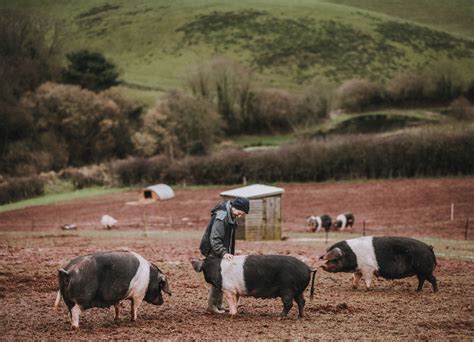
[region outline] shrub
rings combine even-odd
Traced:
[[[141,103],[135,100],[131,100],[126,97],[119,89],[115,88],[110,88],[99,93],[101,97],[110,99],[116,103],[125,117],[128,119],[128,125],[131,130],[136,130],[140,128],[139,126],[141,123],[141,116],[143,112],[145,106]]]
[[[39,177],[35,176],[34,177],[12,178],[0,183],[0,204],[4,204],[41,195],[44,193],[44,183]]]
[[[233,184],[242,182],[243,173],[242,173],[245,162],[245,158],[242,157],[247,154],[244,152],[235,150],[217,153],[204,157],[196,157],[188,160],[187,165],[186,164],[189,174],[187,178],[196,184]]]
[[[332,102],[333,84],[326,80],[321,78],[315,78],[304,89],[302,96],[299,97],[296,110],[297,120],[298,125],[302,125],[318,123],[328,117]]]
[[[449,109],[447,112],[447,114],[459,120],[474,120],[474,107],[466,98],[462,97],[460,97],[451,102]]]
[[[56,150],[58,146],[67,151],[67,161],[69,165],[76,166],[94,163],[109,159],[113,157],[124,157],[132,150],[127,125],[128,120],[114,101],[110,99],[81,88],[77,86],[61,85],[49,82],[38,87],[34,93],[29,93],[22,98],[22,107],[31,112],[34,119],[34,125],[37,131],[32,134],[37,149],[52,151]]]
[[[57,67],[60,54],[58,40],[58,34],[57,27],[43,15],[16,9],[9,9],[2,6],[0,10],[0,115],[0,173],[14,174],[16,166],[7,163],[6,154],[17,147],[10,146],[30,137],[34,129],[31,114],[18,106],[18,101],[23,94],[36,88],[40,83],[57,78]],[[22,164],[21,169],[31,169],[27,162]]]
[[[242,125],[244,121],[248,119],[247,106],[251,89],[252,74],[250,70],[237,62],[230,59],[220,57],[212,60],[197,67],[195,71],[191,72],[190,76],[187,81],[187,85],[191,90],[195,97],[202,98],[215,105],[216,110],[223,120],[224,124],[223,128],[230,134],[239,134],[244,128]]]
[[[94,91],[99,91],[107,89],[120,83],[118,80],[119,75],[114,64],[108,61],[101,53],[84,50],[80,50],[69,53],[66,57],[67,57],[69,63],[68,67],[62,71],[63,83],[78,85],[86,89]]]
[[[322,140],[305,141],[275,149],[256,152],[226,151],[207,156],[191,157],[172,161],[168,159],[169,165],[160,160],[160,180],[171,184],[185,181],[189,184],[239,184],[244,176],[250,182],[272,182],[283,181],[288,182],[297,181],[301,182],[367,178],[424,177],[455,175],[472,175],[474,171],[474,161],[471,154],[474,149],[474,128],[462,128],[456,126],[451,128],[439,127],[420,129],[411,129],[391,134],[369,135],[337,136]],[[126,174],[122,169],[121,175],[127,185],[143,183],[147,176],[146,170],[152,168],[150,161],[138,160],[139,167],[128,165]]]
[[[465,96],[469,101],[474,102],[474,80],[471,80],[469,83],[465,92]]]
[[[54,150],[47,150],[46,146],[55,146],[54,143],[57,140],[48,140],[53,143],[50,145],[43,144],[43,141],[38,144],[29,139],[19,141],[9,144],[2,163],[7,174],[27,176],[54,169],[59,169],[65,166],[67,162],[67,152],[62,145],[55,145],[58,146]],[[50,135],[46,132],[45,138]]]
[[[111,177],[110,172],[107,167],[103,164],[99,165],[91,165],[86,167],[78,168],[67,168],[61,171],[59,175],[61,179],[65,179],[71,181],[75,189],[81,189],[94,186],[98,186],[111,185],[112,181]]]
[[[282,90],[268,88],[266,89],[260,89],[252,91],[248,104],[248,117],[244,124],[247,132],[282,132],[287,131],[298,122],[295,117],[296,109],[296,98],[292,96],[287,92]]]
[[[365,79],[351,79],[341,84],[336,91],[336,107],[349,111],[359,112],[368,109],[369,107],[378,105],[382,103],[383,93],[381,87]]]
[[[134,185],[143,184],[147,178],[147,174],[149,166],[149,161],[146,159],[141,157],[137,158],[131,157],[124,160],[115,161],[111,163],[111,169],[113,174],[119,183],[127,186]]]
[[[459,71],[452,65],[448,63],[439,63],[428,68],[427,72],[429,72],[431,79],[431,86],[429,90],[429,99],[438,102],[444,102],[449,101],[461,96],[463,88],[463,78]]]
[[[408,71],[399,74],[388,82],[387,87],[388,94],[391,100],[396,103],[419,103],[425,101],[429,91],[430,83],[430,78],[426,74],[413,71]]]
[[[193,154],[206,154],[218,136],[220,123],[219,118],[212,105],[207,100],[200,98],[196,99],[177,91],[172,91],[161,97],[155,106],[146,113],[143,119],[144,123],[144,130],[136,133],[133,137],[136,150],[143,156],[149,156],[158,153],[165,153],[171,158],[184,155]]]

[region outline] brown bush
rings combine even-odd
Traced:
[[[289,130],[292,126],[297,124],[296,112],[297,102],[297,98],[282,90],[270,88],[264,88],[252,91],[248,105],[248,117],[244,124],[246,128],[246,132],[284,132]]]
[[[159,153],[165,153],[171,158],[184,155],[193,154],[206,154],[219,134],[220,120],[211,103],[205,99],[201,98],[194,98],[177,91],[171,91],[162,96],[158,101],[154,108],[150,109],[145,115],[143,119],[144,127],[143,131],[137,132],[133,138],[136,150],[143,156],[149,156]]]
[[[447,112],[447,114],[459,120],[474,120],[474,105],[471,104],[466,98],[462,97],[460,97],[451,102],[449,109]]]
[[[359,112],[382,103],[383,95],[383,91],[381,87],[369,81],[370,80],[356,78],[344,82],[337,88],[335,96],[336,107],[349,111]]]
[[[44,144],[36,147],[51,151],[56,149],[58,145],[67,150],[67,160],[69,165],[75,166],[97,162],[114,157],[123,157],[132,150],[127,125],[127,119],[115,102],[108,98],[83,89],[77,86],[62,85],[49,82],[38,87],[35,92],[23,96],[21,106],[31,112],[34,119],[34,125],[37,131],[36,141]]]
[[[12,178],[4,181],[0,184],[0,204],[4,204],[41,195],[44,193],[44,184],[42,180],[36,176],[31,177]]]
[[[92,165],[84,167],[78,168],[72,168],[70,167],[63,170],[59,173],[59,177],[62,179],[71,181],[75,189],[81,189],[89,187],[96,186],[112,185],[113,183],[112,177],[109,168],[104,164],[97,165]]]
[[[412,129],[388,135],[338,136],[322,140],[307,141],[297,144],[293,144],[276,149],[257,152],[231,151],[224,151],[207,156],[191,157],[160,164],[160,180],[169,183],[180,183],[184,181],[195,184],[236,184],[241,182],[243,177],[252,182],[301,181],[299,182],[365,178],[418,177],[455,175],[469,175],[474,173],[474,161],[471,156],[474,145],[474,133],[473,128],[454,127],[450,128],[445,126],[421,129]],[[136,167],[136,161],[129,165],[120,177],[129,184],[141,184],[148,176],[146,170],[153,167],[150,160],[139,160]]]
[[[318,123],[328,118],[333,99],[334,85],[327,80],[322,78],[314,78],[304,89],[303,94],[299,97],[296,110],[297,122],[299,126],[310,124]]]
[[[248,117],[247,106],[252,86],[252,71],[239,63],[227,58],[219,57],[198,66],[195,70],[191,72],[187,80],[187,85],[191,90],[194,96],[199,98],[203,98],[214,104],[217,111],[225,124],[224,128],[228,133],[233,134],[240,133],[243,128],[242,124]]]
[[[387,89],[389,96],[395,103],[403,103],[424,102],[429,95],[431,80],[426,74],[414,71],[407,71],[400,74],[388,82]]]

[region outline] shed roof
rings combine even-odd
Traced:
[[[171,199],[175,196],[174,192],[171,187],[165,184],[157,184],[155,185],[149,186],[145,188],[145,189],[153,191],[161,200]]]
[[[232,197],[244,197],[250,199],[279,195],[283,193],[285,189],[277,187],[259,184],[255,184],[230,190],[226,191],[220,193],[221,196]]]

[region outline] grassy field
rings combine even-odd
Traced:
[[[129,188],[113,188],[96,187],[92,188],[88,188],[70,192],[59,193],[53,194],[47,194],[43,196],[38,197],[20,201],[10,204],[0,205],[0,212],[4,212],[23,208],[32,206],[45,205],[67,201],[74,200],[101,195],[108,194],[116,192],[127,191]]]
[[[338,4],[352,7],[396,17],[408,19],[408,20],[425,24],[435,28],[474,38],[474,26],[471,24],[474,16],[474,3],[470,0],[440,0],[436,1],[428,0],[407,1],[403,0],[382,1],[378,0],[324,0],[329,3]]]
[[[247,135],[237,136],[233,141],[239,146],[244,148],[248,147],[259,146],[276,146],[288,143],[294,140],[294,134],[284,134],[282,135]]]
[[[149,103],[162,90],[183,86],[187,77],[196,66],[216,56],[228,56],[254,68],[257,82],[297,91],[305,81],[319,75],[338,81],[356,76],[368,77],[377,80],[390,78],[399,71],[445,61],[455,66],[467,79],[474,78],[474,45],[471,21],[474,8],[469,0],[444,1],[409,0],[387,1],[323,1],[301,0],[289,2],[285,0],[245,0],[236,2],[150,0],[104,2],[99,0],[63,1],[3,0],[3,6],[30,9],[39,14],[53,17],[61,24],[61,41],[65,52],[85,48],[100,51],[117,64],[131,96]]]

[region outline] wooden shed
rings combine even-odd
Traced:
[[[276,187],[258,184],[247,186],[223,192],[220,195],[226,200],[238,197],[244,197],[249,199],[250,203],[250,208],[249,213],[243,219],[239,219],[239,227],[236,232],[236,238],[243,240],[281,240],[282,206],[282,196],[284,189]]]

